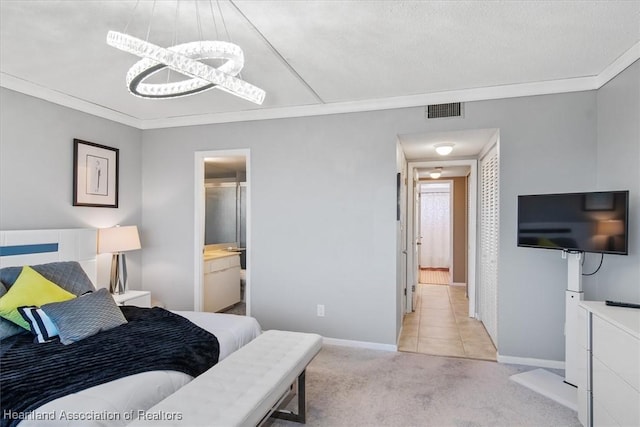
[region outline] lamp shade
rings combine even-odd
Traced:
[[[99,229],[98,234],[98,253],[116,253],[134,250],[141,249],[140,241],[137,226],[115,226],[117,227]]]

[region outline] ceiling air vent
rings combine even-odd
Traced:
[[[432,105],[428,105],[426,108],[427,119],[443,118],[454,117],[462,117],[462,104],[458,102],[459,103],[436,104]]]

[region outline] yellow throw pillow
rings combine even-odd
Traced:
[[[20,274],[7,293],[0,298],[0,316],[11,321],[25,329],[30,330],[29,324],[22,317],[16,308],[26,306],[35,306],[39,307],[44,304],[55,302],[67,301],[76,297],[75,295],[63,289],[40,274],[29,266],[24,266]]]

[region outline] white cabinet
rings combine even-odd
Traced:
[[[579,379],[578,384],[578,416],[584,426],[640,426],[640,310],[636,309],[606,306],[603,302],[582,302],[579,313],[579,340],[580,344],[578,370]]]
[[[146,291],[137,291],[131,290],[121,294],[114,294],[113,297],[117,304],[123,306],[121,305],[136,306],[146,308],[151,307],[151,299],[150,292]]]
[[[233,255],[220,257],[204,261],[203,300],[204,311],[211,312],[218,312],[241,301],[240,282],[240,257],[238,253]]]

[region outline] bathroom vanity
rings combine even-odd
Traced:
[[[230,251],[223,249],[217,249],[215,250],[205,250],[203,260],[203,310],[209,312],[219,312],[241,301],[240,258],[240,252]]]

